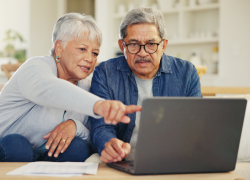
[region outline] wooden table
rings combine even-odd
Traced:
[[[97,175],[87,175],[70,177],[71,180],[72,179],[85,179],[102,180],[119,179],[123,179],[123,180],[127,179],[131,180],[138,179],[145,179],[149,180],[154,179],[178,180],[232,180],[245,180],[234,171],[225,173],[215,173],[187,174],[155,175],[139,176],[135,176],[107,167],[106,164],[102,163],[99,166]],[[6,173],[11,171],[24,165],[28,163],[0,163],[0,178],[1,180],[12,179],[40,179],[44,180],[61,179],[69,179],[70,178],[65,177],[66,178],[58,177],[53,177],[43,176],[45,177],[37,176],[14,176],[6,175]],[[250,168],[250,163],[246,165]]]
[[[0,91],[1,91],[4,85],[5,84],[0,84]]]
[[[250,94],[250,87],[210,87],[202,86],[201,89],[201,93],[202,91],[203,96],[215,96],[217,94]]]
[[[13,72],[17,70],[22,64],[23,63],[17,62],[19,63],[11,64],[5,64],[1,65],[1,70],[4,72],[8,79],[10,79],[11,75],[12,76],[11,72]]]

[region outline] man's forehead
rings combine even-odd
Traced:
[[[153,23],[137,23],[135,24],[131,24],[127,26],[128,29],[128,27],[132,28],[130,27],[137,28],[141,26],[145,26],[143,27],[148,26],[149,26],[157,28],[157,25]]]
[[[139,42],[143,41],[148,42],[155,42],[159,41],[159,38],[142,38],[144,39],[140,38],[129,38],[128,41],[130,43],[135,42]]]
[[[128,40],[126,41],[146,41],[150,42],[159,41],[157,40],[161,39],[159,34],[158,27],[154,24],[144,23],[142,24],[135,24],[128,26],[127,27],[127,34],[125,38],[123,38]]]

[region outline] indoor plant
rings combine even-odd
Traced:
[[[0,58],[0,63],[1,69],[9,79],[11,76],[11,71],[16,71],[26,59],[26,50],[18,50],[15,48],[15,44],[18,43],[24,43],[24,40],[22,36],[16,31],[12,30],[8,30],[7,32],[6,30],[6,36],[4,40],[6,43],[6,45],[2,53],[0,53],[0,56],[2,56],[1,60]]]

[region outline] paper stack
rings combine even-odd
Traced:
[[[22,175],[43,176],[56,176],[63,177],[80,176],[84,174],[97,174],[98,164],[99,163],[87,162],[33,162],[26,165],[25,165],[12,171],[7,173],[6,175]]]

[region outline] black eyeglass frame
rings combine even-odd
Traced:
[[[146,52],[150,54],[151,54],[155,53],[158,49],[158,47],[164,39],[163,39],[158,43],[147,43],[143,45],[138,44],[138,43],[134,43],[126,44],[124,40],[123,41],[123,45],[125,45],[126,46],[129,53],[132,54],[138,54],[141,50],[141,46],[144,46],[145,53]],[[132,44],[137,44],[140,46],[140,47],[137,53],[131,53],[128,48],[129,44],[130,46]],[[155,51],[151,53],[147,52],[145,46],[148,44],[156,44],[157,46],[156,51]]]

